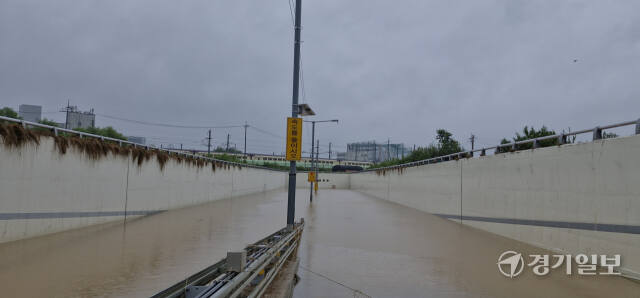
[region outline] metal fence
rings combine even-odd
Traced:
[[[516,151],[518,145],[527,144],[532,144],[532,149],[540,148],[540,141],[555,139],[557,140],[558,145],[563,145],[568,143],[567,140],[569,136],[575,136],[583,134],[592,134],[592,141],[603,139],[603,131],[609,129],[635,125],[635,134],[640,134],[640,119],[632,121],[629,121],[587,129],[571,132],[552,135],[520,141],[507,143],[478,149],[460,152],[418,161],[390,166],[364,170],[363,172],[387,170],[410,167],[445,161],[456,160],[462,158],[469,158],[474,156],[474,152],[479,152],[481,156],[485,156],[487,151],[494,150],[496,154],[499,153],[501,148],[508,148],[511,150]]]
[[[279,172],[288,172],[288,171],[276,169],[255,165],[227,161],[194,154],[186,153],[181,151],[159,148],[154,148],[147,145],[142,145],[128,141],[83,132],[67,129],[57,127],[8,117],[0,116],[0,120],[2,120],[21,124],[26,130],[30,127],[36,127],[51,130],[56,137],[61,133],[66,133],[76,135],[82,138],[95,138],[104,141],[109,141],[117,143],[121,146],[131,146],[135,148],[144,148],[148,150],[154,150],[166,152],[170,155],[186,157],[192,158],[197,160],[201,160],[226,164],[234,166],[253,168],[261,169]]]

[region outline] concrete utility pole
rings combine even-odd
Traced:
[[[71,109],[70,104],[70,100],[68,100],[67,106],[63,109],[60,110],[60,112],[64,112],[66,113],[65,120],[65,124],[64,128],[67,129],[69,129],[69,113]]]
[[[471,146],[471,150],[473,151],[474,149],[475,137],[476,136],[472,134],[470,138]]]
[[[378,159],[377,158],[377,145],[375,141],[373,141],[374,149],[374,151],[373,162],[376,163]]]
[[[314,157],[316,160],[319,153],[319,147],[315,148],[314,147],[314,143],[316,142],[315,137],[315,124],[318,123],[333,122],[338,123],[339,121],[338,119],[334,119],[332,120],[310,121],[303,121],[306,122],[312,123],[312,139],[311,143],[312,149],[310,155],[310,161],[309,172],[313,171],[314,167]],[[312,202],[313,198],[313,183],[315,182],[310,182],[310,202]],[[316,180],[317,178],[317,169],[316,172]]]
[[[355,149],[355,161],[358,161],[358,154],[359,144],[357,143],[355,144],[354,144],[356,148]]]
[[[316,150],[315,167],[316,178],[316,182],[317,184],[318,176],[318,169],[319,151],[319,140],[317,140]]]
[[[211,153],[211,129],[209,129],[208,134],[208,138],[207,136],[208,142],[208,146],[207,144],[208,151],[207,149],[208,155]]]
[[[329,144],[329,148],[328,159],[331,159],[331,141]]]
[[[390,160],[390,139],[388,139],[387,146],[387,160]]]
[[[311,144],[312,148],[310,157],[310,161],[309,172],[313,171],[314,151],[315,131],[315,121],[312,121],[312,140]],[[310,202],[314,201],[313,200],[313,186],[314,182],[312,180],[310,183]]]
[[[244,153],[245,157],[247,153],[247,129],[248,125],[246,121],[245,120],[244,131]]]
[[[229,139],[230,135],[228,132],[227,136],[226,149],[227,154],[229,151]]]
[[[295,26],[294,41],[294,57],[293,80],[292,109],[292,118],[298,118],[298,107],[299,85],[300,52],[301,34],[301,0],[296,0],[295,11],[295,21],[294,28]],[[295,217],[295,201],[296,179],[296,162],[294,159],[290,164],[288,187],[287,216],[287,225],[289,228],[293,228]]]

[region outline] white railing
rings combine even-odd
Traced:
[[[593,133],[593,140],[603,139],[602,132],[606,129],[635,125],[635,134],[640,134],[640,119],[632,121],[629,121],[587,129],[571,132],[552,135],[520,141],[501,144],[489,147],[485,147],[478,149],[460,152],[428,159],[384,167],[368,169],[361,172],[387,170],[410,167],[462,158],[468,157],[472,157],[474,152],[480,152],[480,156],[485,156],[488,150],[495,150],[495,153],[501,153],[499,148],[509,148],[512,150],[516,151],[518,145],[527,144],[533,144],[532,148],[535,149],[540,147],[540,142],[545,140],[556,139],[558,140],[557,144],[560,145],[567,144],[567,136],[576,136],[582,134],[589,133]]]

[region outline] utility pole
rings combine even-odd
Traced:
[[[180,147],[180,151],[184,150],[183,149],[183,145],[181,142]]]
[[[208,151],[207,151],[209,156],[211,153],[211,129],[209,129],[208,134],[208,138],[207,136],[208,142],[208,146],[207,144]]]
[[[314,121],[312,121],[312,140],[311,144],[312,148],[310,156],[310,161],[309,172],[313,171],[314,152],[315,132],[315,126],[316,122]],[[314,182],[312,180],[310,183],[310,202],[314,201],[313,200],[313,186]]]
[[[476,136],[472,134],[470,138],[471,146],[471,150],[473,151],[474,149],[475,137]]]
[[[388,137],[387,148],[387,160],[390,160],[390,140]]]
[[[329,149],[328,158],[331,159],[331,141],[329,144]]]
[[[355,152],[355,161],[358,161],[358,155],[359,143],[355,143],[357,144],[354,144],[356,148],[354,149],[356,149]]]
[[[396,159],[400,158],[399,157],[399,152],[397,144],[395,147],[394,145],[396,155]]]
[[[245,120],[244,131],[244,153],[245,157],[247,153],[247,129],[248,125],[246,121]]]
[[[71,109],[70,105],[70,101],[69,99],[66,108],[60,110],[60,112],[64,112],[66,113],[65,120],[65,124],[64,128],[67,129],[69,129],[69,113]]]
[[[376,163],[377,161],[377,145],[374,139],[373,143],[374,147],[374,151],[373,162]]]
[[[301,34],[301,4],[302,0],[296,0],[295,11],[295,21],[294,25],[295,29],[294,38],[294,56],[292,104],[292,118],[298,118],[298,107],[299,85],[300,52]],[[287,227],[292,229],[295,221],[295,201],[296,179],[296,162],[294,159],[290,164],[288,187],[287,216]]]
[[[229,139],[230,135],[228,132],[227,136],[226,149],[227,154],[229,151]]]

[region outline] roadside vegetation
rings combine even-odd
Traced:
[[[17,119],[21,119],[23,118],[19,117],[17,112],[16,112],[12,109],[8,107],[3,107],[5,108],[0,109],[0,116],[2,116]]]
[[[407,157],[399,159],[393,159],[378,163],[370,167],[370,169],[380,168],[424,160],[461,152],[465,151],[458,141],[454,139],[451,133],[443,129],[437,129],[435,142],[425,147],[420,147],[410,153]],[[510,138],[503,138],[499,144],[505,144],[538,138],[546,136],[555,135],[555,131],[550,129],[543,125],[539,130],[531,126],[525,126],[521,132],[516,132],[514,137]],[[503,153],[531,149],[533,148],[533,143],[528,143],[524,144],[519,144],[515,146],[515,150],[511,146],[501,147],[497,150],[497,153]],[[559,144],[557,139],[553,139],[543,140],[538,143],[539,147],[544,147],[555,146]],[[603,139],[619,137],[617,134],[610,132],[603,132]],[[566,143],[571,143],[575,142],[576,136],[567,137]]]
[[[368,168],[372,169],[386,167],[401,164],[418,161],[443,156],[464,151],[464,149],[457,140],[454,139],[452,134],[444,129],[438,129],[436,132],[436,142],[424,147],[419,147],[404,158],[388,160],[374,165]]]
[[[123,140],[127,140],[127,139],[124,135],[117,131],[113,128],[113,127],[110,126],[102,128],[97,127],[83,128],[79,128],[73,129],[76,131],[93,134],[111,138]]]
[[[546,136],[554,135],[557,133],[553,130],[549,130],[544,124],[538,131],[533,127],[525,126],[522,131],[522,134],[516,132],[515,136],[510,140],[503,138],[499,144],[507,144],[512,142],[516,142],[533,139]],[[551,146],[558,145],[558,139],[551,139],[543,140],[539,142],[539,147],[547,147]],[[516,150],[524,150],[533,148],[533,143],[527,143],[525,144],[520,144],[516,145]],[[498,149],[498,153],[501,153],[513,151],[513,147],[502,147]]]

